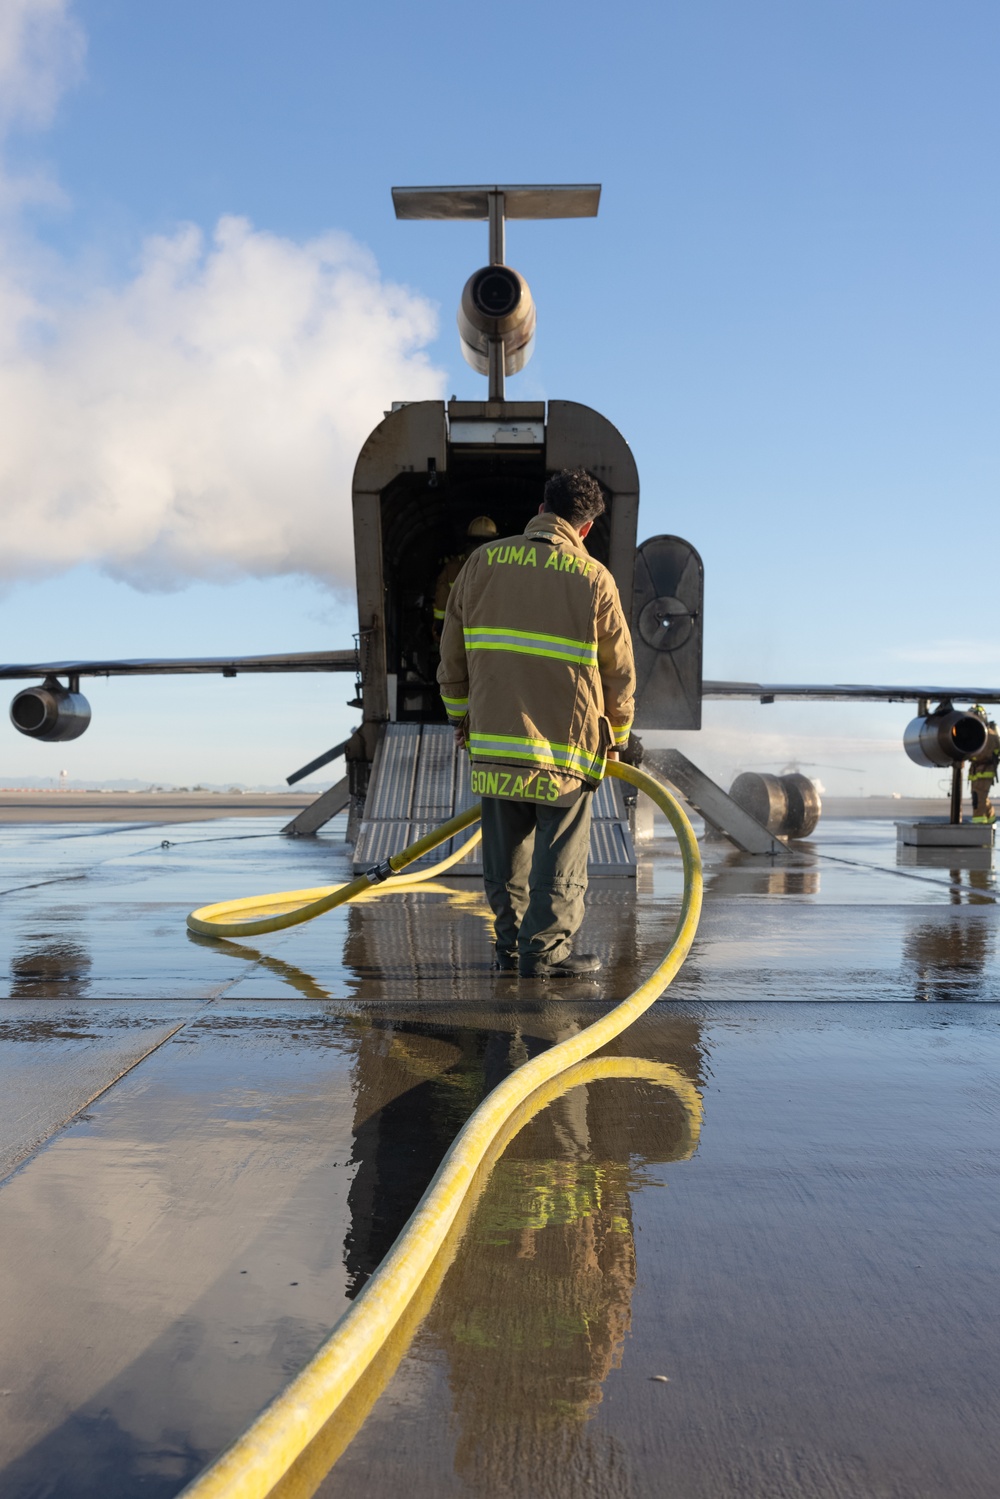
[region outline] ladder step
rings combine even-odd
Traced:
[[[468,756],[458,750],[452,729],[448,725],[388,724],[377,750],[354,858],[354,870],[358,874],[397,851],[475,802],[471,792]],[[618,783],[607,779],[600,784],[594,797],[589,874],[636,877],[636,856]],[[478,847],[449,871],[449,876],[481,877],[483,871]],[[408,873],[432,866],[454,850],[451,840],[409,868]],[[458,843],[464,843],[470,834],[462,833]]]

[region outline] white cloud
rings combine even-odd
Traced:
[[[0,0],[0,130],[5,132],[14,124],[43,125],[49,122],[62,93],[79,76],[85,51],[85,40],[81,29],[70,13],[69,0]]]
[[[9,579],[93,562],[140,587],[169,587],[190,578],[303,573],[346,585],[353,577],[349,498],[351,474],[359,446],[390,400],[438,397],[443,381],[420,350],[436,330],[431,305],[407,290],[381,282],[373,259],[344,234],[330,234],[302,245],[252,228],[244,219],[223,218],[209,244],[193,226],[147,242],[139,272],[126,286],[97,290],[78,306],[43,309],[48,324],[43,339],[22,331],[0,363],[0,401],[10,433],[0,453],[0,576]]]
[[[304,573],[344,586],[353,582],[349,483],[358,448],[391,400],[438,397],[444,381],[422,350],[436,332],[436,313],[425,299],[381,279],[372,256],[346,235],[332,232],[303,244],[256,229],[243,218],[222,217],[209,240],[193,225],[147,240],[135,275],[123,284],[54,292],[61,279],[22,222],[8,216],[0,242],[0,409],[4,414],[4,441],[0,449],[0,583],[92,563],[141,588],[174,588],[189,579]],[[83,59],[83,39],[63,0],[0,0],[0,131],[45,124]],[[5,178],[7,206],[28,194]]]
[[[36,167],[13,173],[7,161],[6,143],[16,127],[39,128],[49,122],[63,93],[80,75],[86,48],[83,32],[70,13],[70,0],[0,0],[0,215],[9,233],[16,214],[28,204],[62,202],[61,192],[45,171]]]

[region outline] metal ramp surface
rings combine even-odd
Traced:
[[[377,750],[354,856],[354,869],[357,874],[392,855],[472,804],[468,756],[458,750],[449,726],[389,723]],[[606,778],[597,789],[594,800],[589,863],[589,874],[636,877],[636,858],[618,783]],[[478,847],[449,870],[449,876],[482,876],[481,858]],[[454,850],[453,839],[410,867],[411,871],[430,866]],[[457,839],[459,846],[466,841],[470,833],[464,830]]]

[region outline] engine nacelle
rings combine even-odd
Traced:
[[[480,269],[471,276],[463,290],[458,318],[463,357],[480,374],[489,374],[489,344],[492,339],[503,343],[505,375],[512,375],[522,369],[530,357],[536,326],[536,311],[530,290],[524,278],[509,266],[497,264]]]
[[[780,776],[766,773],[744,772],[735,778],[728,795],[775,836],[807,839],[818,823],[822,809],[820,793],[812,780],[798,773],[788,773]]]
[[[49,677],[40,685],[24,689],[15,696],[10,706],[10,719],[16,729],[27,736],[43,742],[63,742],[77,738],[85,732],[91,721],[91,710],[87,699],[79,692],[63,687],[55,677]]]
[[[903,742],[908,757],[917,764],[926,767],[947,768],[977,755],[986,747],[988,736],[987,724],[976,714],[951,709],[912,720],[905,730]]]

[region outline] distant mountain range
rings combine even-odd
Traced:
[[[38,776],[34,775],[20,776],[0,773],[0,791],[22,790],[82,792],[88,791],[145,792],[170,792],[197,791],[227,793],[288,793],[318,795],[334,784],[333,780],[301,782],[292,789],[284,783],[248,785],[241,783],[222,783],[200,782],[184,786],[171,783],[137,779],[115,779],[103,781]]]

